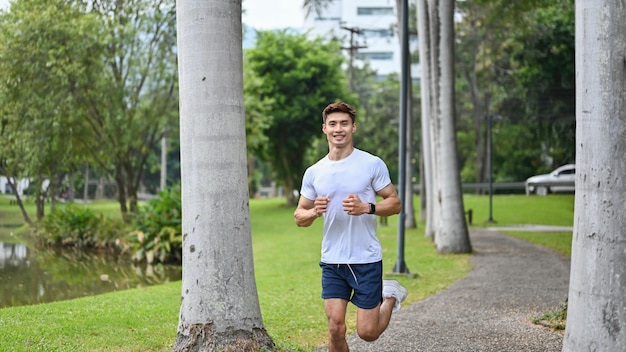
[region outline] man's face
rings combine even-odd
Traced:
[[[326,121],[323,125],[322,130],[325,133],[330,144],[339,147],[347,146],[352,144],[352,135],[356,130],[356,124],[352,122],[349,114],[342,112],[335,112],[328,115]]]

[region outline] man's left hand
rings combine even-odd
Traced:
[[[358,216],[369,213],[369,203],[365,203],[361,201],[358,195],[353,194],[349,194],[343,201],[343,209],[346,213],[350,215],[354,215]]]

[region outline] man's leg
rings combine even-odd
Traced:
[[[359,308],[357,312],[357,332],[360,338],[368,342],[375,341],[386,329],[389,323],[396,300],[394,297],[385,300],[378,307],[371,309],[365,309]]]
[[[329,346],[329,352],[345,352],[349,351],[346,339],[346,328],[345,319],[348,301],[343,299],[336,298],[324,299],[325,312],[327,316],[328,322]],[[391,312],[390,308],[389,312]]]
[[[400,303],[406,299],[407,294],[407,290],[395,280],[383,280],[382,296],[384,297],[384,301],[376,307],[372,309],[359,308],[357,312],[357,332],[362,339],[366,341],[375,341],[385,331],[390,321],[392,313],[400,309]]]

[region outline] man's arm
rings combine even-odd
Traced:
[[[375,204],[376,210],[375,214],[379,216],[389,216],[399,214],[402,209],[402,204],[394,185],[391,183],[376,193],[383,198],[383,200]]]
[[[392,182],[376,193],[384,199],[380,202],[375,203],[375,214],[379,216],[388,216],[398,214],[402,208],[401,202],[394,186]],[[355,194],[349,194],[343,201],[343,209],[350,215],[360,216],[369,213],[370,209],[369,203],[363,201]]]
[[[302,196],[300,196],[297,207],[294,213],[295,223],[300,227],[308,227],[320,216],[315,209],[315,202]]]

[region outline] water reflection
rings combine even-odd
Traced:
[[[99,294],[114,291],[181,280],[181,266],[172,266],[158,265],[154,266],[138,265],[125,258],[109,254],[97,254],[48,248],[42,249],[30,248],[23,244],[0,242],[0,308],[5,307],[43,303]]]
[[[21,262],[25,261],[28,255],[28,248],[23,245],[13,245],[7,244],[0,242],[2,244],[0,252],[0,269],[3,269],[7,266],[19,266]]]

